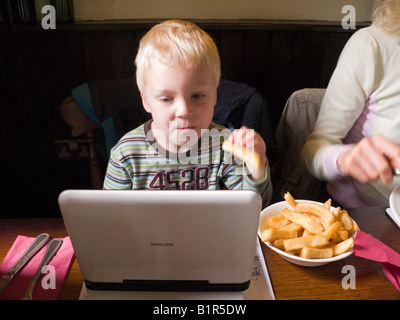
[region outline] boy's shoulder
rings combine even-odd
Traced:
[[[214,122],[210,122],[212,123],[210,124],[208,129],[210,130],[215,129],[219,130],[220,131],[228,129],[222,125],[218,124]]]
[[[145,126],[148,124],[146,123],[143,124],[127,132],[121,139],[125,138],[126,137],[144,136],[143,135],[145,136],[146,134]]]
[[[215,134],[219,135],[223,135],[226,139],[228,137],[231,132],[231,130],[222,125],[212,122],[211,123],[207,129],[206,132],[207,132],[211,135]]]
[[[141,142],[147,141],[145,128],[147,124],[148,123],[144,123],[136,128],[124,134],[116,144],[113,149],[117,149],[132,143]]]

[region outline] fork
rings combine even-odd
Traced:
[[[61,239],[54,239],[49,242],[49,243],[46,249],[46,251],[44,256],[34,276],[30,282],[28,286],[27,290],[22,300],[33,300],[32,294],[35,287],[37,281],[42,272],[42,268],[49,263],[61,245],[62,241]]]

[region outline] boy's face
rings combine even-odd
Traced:
[[[152,114],[152,131],[155,138],[162,147],[172,152],[186,151],[186,148],[190,148],[200,138],[202,129],[207,129],[212,120],[214,109],[217,99],[217,84],[212,72],[209,67],[205,65],[201,65],[195,68],[188,68],[184,66],[170,66],[159,61],[152,61],[146,75],[146,86],[144,90],[141,94],[144,107],[146,111]]]

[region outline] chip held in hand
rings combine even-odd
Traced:
[[[261,163],[260,156],[252,150],[243,146],[239,146],[227,140],[223,143],[222,147],[224,151],[230,152],[233,156],[237,157],[253,168],[257,170],[259,170]]]

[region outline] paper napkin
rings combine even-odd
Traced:
[[[383,272],[389,280],[393,283],[396,288],[400,291],[400,254],[383,243],[369,234],[366,233],[359,230],[356,236],[353,248],[354,255],[363,258],[371,260],[380,262],[383,268]]]
[[[40,276],[33,292],[33,300],[54,300],[58,298],[64,283],[68,275],[71,266],[74,260],[74,251],[69,237],[62,238],[63,241],[59,249],[48,265],[50,266],[45,273]],[[21,299],[24,295],[31,280],[41,262],[47,247],[47,243],[14,277],[8,285],[0,294],[0,300],[14,300]],[[0,278],[10,270],[19,258],[36,238],[23,236],[19,235],[8,252],[0,267]]]

